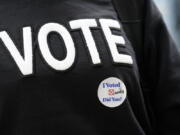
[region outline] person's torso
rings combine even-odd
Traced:
[[[8,0],[7,2],[0,2],[0,84],[0,134],[21,135],[35,135],[54,134],[70,135],[74,134],[83,135],[108,135],[112,134],[135,135],[145,135],[148,123],[144,101],[139,79],[139,74],[134,51],[123,30],[123,27],[117,16],[117,14],[110,0],[38,0],[12,1]]]

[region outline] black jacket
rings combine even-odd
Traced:
[[[12,0],[0,1],[0,107],[0,135],[77,135],[152,135],[180,135],[180,55],[177,49],[168,33],[161,16],[159,12],[151,0],[125,0],[127,1],[95,0],[19,0],[15,1]]]

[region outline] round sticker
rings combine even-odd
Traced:
[[[106,106],[112,108],[120,106],[125,100],[127,95],[126,87],[124,83],[118,78],[115,77],[111,77],[106,79],[101,82],[98,88],[98,97],[101,103]]]

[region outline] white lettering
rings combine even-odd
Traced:
[[[97,27],[97,23],[95,19],[83,19],[79,20],[75,20],[70,22],[70,25],[72,29],[81,29],[85,38],[86,44],[89,50],[92,60],[93,64],[100,64],[101,62],[100,57],[98,51],[96,47],[96,45],[91,32],[90,29],[90,28],[95,27]]]
[[[33,60],[32,51],[32,34],[31,29],[30,27],[26,27],[24,28],[23,29],[23,35],[24,39],[23,37],[24,49],[24,58],[22,57],[20,53],[16,47],[14,43],[10,37],[7,33],[6,31],[0,32],[0,38],[3,42],[6,47],[16,63],[23,75],[29,75],[33,73],[33,69],[32,58]]]
[[[55,23],[48,23],[41,27],[38,36],[38,40],[40,49],[43,56],[46,61],[52,68],[56,70],[63,71],[68,69],[73,65],[75,58],[75,48],[73,40],[70,34],[67,29],[63,26],[59,24]],[[49,49],[48,44],[48,35],[52,32],[56,32],[63,38],[67,51],[66,57],[65,59],[60,61],[53,57]]]
[[[99,20],[101,25],[101,26],[103,30],[109,46],[109,48],[111,52],[112,58],[113,56],[113,61],[116,63],[133,64],[133,61],[131,56],[130,55],[120,54],[119,53],[117,48],[117,44],[120,45],[124,46],[125,45],[125,41],[123,37],[121,36],[112,35],[112,33],[110,28],[120,29],[121,28],[119,22],[115,20],[107,19],[101,19]]]

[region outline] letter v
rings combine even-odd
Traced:
[[[14,43],[10,37],[7,33],[8,32],[4,31],[0,32],[0,38],[3,42],[5,46],[13,58],[15,62],[19,68],[19,69],[23,75],[29,75],[33,73],[33,65],[32,61],[33,57],[32,52],[32,34],[31,27],[24,27],[23,30],[23,36],[24,52],[24,58],[22,57],[20,53],[16,47]]]

